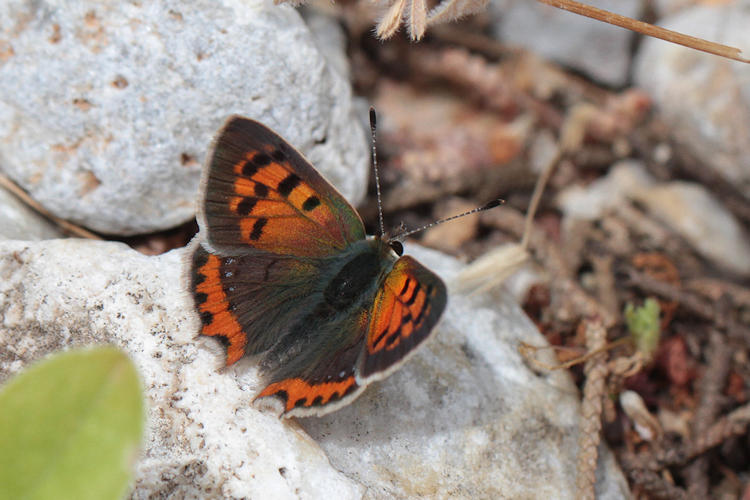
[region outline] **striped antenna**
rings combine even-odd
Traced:
[[[384,226],[384,222],[382,208],[382,203],[376,152],[376,113],[374,107],[371,106],[369,110],[369,116],[371,135],[371,156],[374,172],[377,199],[377,203],[379,220],[379,233],[378,237],[382,238],[385,233]]]
[[[465,212],[442,219],[436,221],[421,227],[394,235],[391,239],[391,241],[402,241],[405,237],[443,223],[447,222],[469,215],[491,209],[501,205],[506,202],[500,198],[495,200],[491,201],[484,205]]]

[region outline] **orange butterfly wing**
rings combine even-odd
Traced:
[[[203,220],[201,226],[206,231],[208,241],[214,249],[226,254],[246,253],[249,247],[277,254],[304,257],[323,257],[344,249],[350,243],[365,237],[364,226],[359,216],[351,206],[312,166],[301,154],[278,135],[260,123],[246,118],[235,116],[228,120],[218,134],[214,143],[204,181]]]
[[[445,285],[439,277],[410,256],[402,256],[394,265],[376,295],[370,315],[370,321],[364,349],[360,362],[358,376],[360,383],[364,383],[369,379],[382,379],[396,369],[418,345],[428,338],[446,306],[447,300],[447,293]]]

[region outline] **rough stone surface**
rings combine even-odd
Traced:
[[[543,345],[543,338],[506,293],[466,297],[452,292],[449,306],[436,335],[395,375],[368,388],[360,399],[338,412],[320,419],[281,420],[252,406],[251,400],[260,387],[254,362],[248,358],[222,370],[223,353],[214,339],[195,338],[197,322],[187,295],[180,286],[183,249],[157,257],[145,257],[120,244],[72,240],[57,240],[37,243],[0,242],[0,381],[18,372],[31,361],[53,351],[75,345],[110,342],[127,351],[139,367],[147,392],[149,411],[148,437],[136,473],[134,498],[161,496],[280,498],[388,498],[422,495],[434,498],[573,498],[579,396],[566,374],[537,375],[524,364],[517,350],[519,340]],[[603,449],[597,498],[628,498],[627,487],[610,453]],[[451,288],[460,265],[453,259],[409,245],[407,250],[444,277]]]
[[[571,219],[588,220],[600,219],[609,211],[630,200],[635,200],[648,210],[654,218],[660,221],[687,241],[697,252],[721,269],[745,276],[750,275],[750,236],[732,214],[701,184],[678,181],[659,184],[638,161],[622,161],[615,165],[608,174],[585,187],[579,186],[568,187],[559,194],[557,202],[564,214],[566,223]]]
[[[7,190],[0,188],[0,240],[6,239],[13,240],[38,240],[58,238],[64,236],[58,228],[18,199]]]
[[[676,181],[653,186],[638,194],[637,198],[651,213],[688,241],[701,255],[715,264],[719,268],[745,277],[750,276],[750,236],[721,202],[702,186],[694,183]]]
[[[300,150],[349,198],[356,202],[363,196],[368,172],[368,149],[365,134],[351,111],[351,90],[341,68],[332,69],[316,46],[315,40],[295,10],[263,0],[217,0],[145,2],[66,2],[9,0],[0,3],[0,168],[54,214],[103,233],[132,234],[166,229],[193,217],[201,164],[214,132],[230,114],[242,114],[259,120],[275,129]]]
[[[642,192],[656,182],[646,170],[641,162],[632,160],[623,160],[612,166],[608,174],[594,181],[587,186],[572,185],[559,192],[556,202],[566,217],[582,220],[594,220],[602,218],[606,213],[638,192]]]
[[[654,39],[644,38],[635,62],[635,82],[649,92],[659,109],[659,113],[667,122],[672,136],[685,148],[692,152],[706,166],[736,185],[745,196],[750,196],[750,97],[750,65],[725,59]],[[742,49],[746,58],[750,52],[750,1],[744,0],[711,6],[693,7],[663,20],[660,24],[667,28]]]
[[[605,84],[620,86],[626,84],[630,55],[630,44],[634,35],[629,31],[537,2],[522,0],[499,0],[490,3],[490,11],[495,19],[495,36],[507,43],[523,46],[540,55],[576,69]],[[593,0],[585,3],[596,7],[627,16],[637,18],[640,6],[637,2],[614,0]]]

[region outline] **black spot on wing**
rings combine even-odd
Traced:
[[[212,323],[213,321],[213,315],[211,312],[207,311],[202,311],[200,314],[201,321],[203,325],[208,325]]]
[[[287,158],[287,156],[284,151],[280,149],[284,146],[280,144],[278,149],[274,150],[271,154],[274,160],[278,162],[284,162]]]
[[[243,176],[250,178],[257,173],[257,172],[259,168],[253,161],[246,161],[242,168],[242,172]]]
[[[271,157],[264,153],[258,153],[252,158],[252,163],[259,168],[265,167],[271,163]]]
[[[411,306],[415,301],[418,293],[421,288],[420,282],[416,282],[415,286],[409,299],[406,300],[405,304]]]
[[[386,348],[389,347],[396,342],[399,338],[401,334],[401,330],[400,328],[395,332],[387,339],[386,344]]]
[[[249,215],[252,211],[256,204],[258,199],[254,197],[245,197],[237,206],[237,211],[241,216],[245,216]]]
[[[267,196],[269,191],[268,187],[266,185],[259,182],[255,182],[254,189],[256,196],[263,198]]]
[[[321,204],[320,199],[316,196],[312,196],[308,197],[303,204],[302,207],[303,210],[308,212],[314,209],[320,205]]]
[[[277,188],[278,192],[284,197],[288,197],[291,192],[301,183],[300,177],[293,173],[291,173],[280,182]]]
[[[407,291],[409,287],[411,282],[411,278],[408,278],[407,276],[407,278],[402,289],[399,293],[399,296],[401,296]]]
[[[259,218],[254,222],[253,228],[249,237],[251,240],[256,241],[262,236],[263,229],[267,222],[267,218]]]

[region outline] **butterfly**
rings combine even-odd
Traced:
[[[258,355],[265,386],[255,398],[277,398],[282,402],[284,417],[322,415],[350,403],[373,381],[383,379],[399,367],[413,351],[429,337],[447,304],[446,287],[439,277],[410,256],[402,256],[402,243],[379,236],[367,236],[359,214],[294,147],[260,122],[234,115],[221,127],[210,150],[203,175],[203,193],[198,215],[200,230],[191,251],[189,285],[201,322],[200,334],[220,339],[226,347],[226,366],[231,365],[244,356]]]

